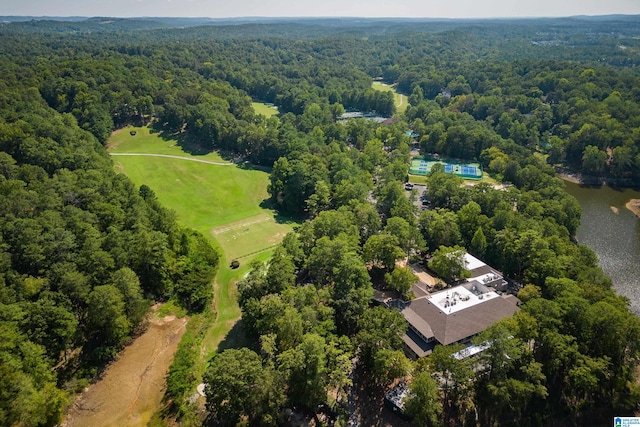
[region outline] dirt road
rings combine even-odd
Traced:
[[[77,398],[61,427],[78,427],[145,426],[155,411],[160,408],[161,402],[165,389],[165,377],[179,343],[185,331],[187,319],[168,316],[161,319],[156,318],[152,319],[147,331],[139,337],[121,353],[117,361],[110,365],[101,380],[91,386]]]

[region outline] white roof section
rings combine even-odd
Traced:
[[[491,344],[487,342],[477,345],[472,345],[465,348],[453,354],[452,356],[459,360],[475,355],[483,351],[491,346]]]
[[[465,253],[464,258],[466,265],[465,269],[469,270],[473,270],[486,266],[486,264],[472,255],[466,252]]]
[[[447,315],[454,314],[471,307],[475,306],[492,299],[500,297],[495,291],[485,291],[473,292],[474,284],[469,291],[465,286],[461,285],[435,293],[428,297],[428,300],[442,312]]]
[[[502,276],[501,276],[496,273],[488,273],[473,278],[473,280],[486,285],[487,283],[495,281],[495,280],[502,279]]]

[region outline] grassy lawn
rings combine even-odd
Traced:
[[[190,157],[215,162],[225,162],[217,152],[209,152],[195,156],[189,154],[184,151],[176,139],[165,139],[158,132],[154,131],[148,127],[135,127],[130,126],[114,131],[107,144],[107,148],[110,153],[142,153],[172,155]],[[130,135],[130,131],[136,131],[136,136]]]
[[[384,83],[377,81],[372,83],[372,88],[379,91],[388,91],[393,93],[397,110],[397,112],[401,113],[405,111],[408,105],[408,98],[406,95],[400,94],[396,91],[394,87]]]
[[[426,184],[427,182],[427,177],[422,175],[415,175],[409,174],[408,177],[408,182],[415,184]]]
[[[267,117],[267,118],[277,114],[279,113],[277,107],[273,107],[260,102],[252,102],[252,106],[256,114],[261,114]]]
[[[136,185],[146,184],[155,192],[159,200],[166,206],[176,211],[181,222],[186,225],[195,229],[207,235],[210,228],[266,212],[259,206],[267,197],[268,174],[263,171],[242,169],[234,165],[222,166],[171,158],[136,156],[117,156],[112,158],[120,171],[128,175]],[[185,153],[181,153],[182,156],[190,156]]]
[[[237,302],[237,292],[236,283],[247,275],[250,269],[250,263],[254,260],[266,262],[272,254],[272,250],[268,250],[242,259],[239,268],[234,270],[229,267],[230,259],[224,260],[216,279],[217,284],[215,296],[218,309],[216,323],[207,332],[203,340],[201,355],[201,365],[199,371],[203,372],[209,359],[215,352],[225,348],[233,348],[247,343],[243,331],[239,324],[241,312]]]
[[[259,214],[242,220],[227,224],[211,229],[211,233],[224,251],[225,255],[230,259],[243,258],[271,248],[281,241],[284,236],[292,229],[292,223],[288,221],[283,221],[271,215],[265,214]]]
[[[202,374],[211,355],[219,349],[245,344],[245,338],[239,323],[241,315],[236,299],[237,295],[236,282],[245,276],[253,259],[267,260],[276,244],[280,242],[286,233],[292,230],[294,223],[276,215],[274,211],[263,206],[267,197],[268,172],[246,168],[226,162],[216,152],[197,156],[184,151],[176,140],[166,139],[144,127],[130,127],[115,132],[107,144],[111,153],[141,153],[177,156],[182,158],[119,155],[112,157],[117,170],[128,175],[136,185],[146,184],[154,191],[163,205],[177,212],[179,222],[202,233],[221,249],[223,253],[214,291],[214,308],[217,318],[204,336],[197,373]],[[229,268],[230,261],[236,258],[240,259],[241,265],[236,271]],[[187,159],[195,159],[225,163],[220,165],[197,162]],[[129,134],[133,130],[137,131],[135,137]]]

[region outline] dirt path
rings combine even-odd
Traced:
[[[147,331],[121,352],[117,361],[108,367],[102,379],[91,386],[76,399],[61,427],[90,426],[97,427],[146,426],[155,411],[160,408],[161,402],[165,389],[165,377],[185,329],[187,318],[175,318],[175,316],[168,316],[161,319],[156,318],[152,319]]]
[[[422,282],[430,288],[432,288],[438,283],[437,279],[427,272],[425,268],[418,264],[412,264],[411,267],[413,272],[419,279]]]
[[[160,157],[191,161],[221,166],[235,166],[235,163],[221,162],[216,162],[199,159],[189,157],[185,157],[181,156],[160,154],[148,153],[110,153],[111,156],[135,156],[156,157]]]

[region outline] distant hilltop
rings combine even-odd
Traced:
[[[640,21],[640,15],[611,14],[609,15],[581,15],[562,17],[548,17],[486,18],[440,18],[418,17],[327,17],[301,17],[292,16],[272,17],[254,16],[214,18],[210,17],[155,17],[151,16],[129,17],[100,17],[78,16],[0,16],[0,21],[7,22],[48,21],[71,22],[92,22],[126,20],[159,22],[173,26],[181,26],[185,25],[194,26],[212,23],[253,23],[258,22],[267,23],[288,21],[286,22],[306,21],[331,23],[378,22],[382,21],[391,22],[477,22],[537,20],[541,19],[550,20],[612,21],[629,21],[636,22]]]
[[[346,17],[261,17],[257,16],[222,18],[195,17],[91,17],[71,16],[67,17],[51,16],[0,16],[0,29],[17,32],[66,33],[100,33],[124,31],[182,29],[201,27],[211,27],[222,28],[220,36],[236,34],[232,27],[254,27],[252,31],[243,30],[243,36],[271,34],[287,35],[285,29],[275,27],[297,25],[301,31],[297,31],[300,37],[324,36],[338,31],[361,32],[363,37],[378,34],[396,33],[409,31],[422,32],[436,32],[480,25],[502,30],[509,26],[521,30],[526,27],[539,32],[541,26],[550,26],[571,32],[584,33],[584,24],[592,26],[591,31],[598,33],[618,33],[628,36],[630,31],[637,37],[635,30],[640,24],[640,15],[602,15],[594,16],[507,18],[412,18],[408,17],[370,18]],[[536,40],[536,43],[543,44],[550,42]]]

